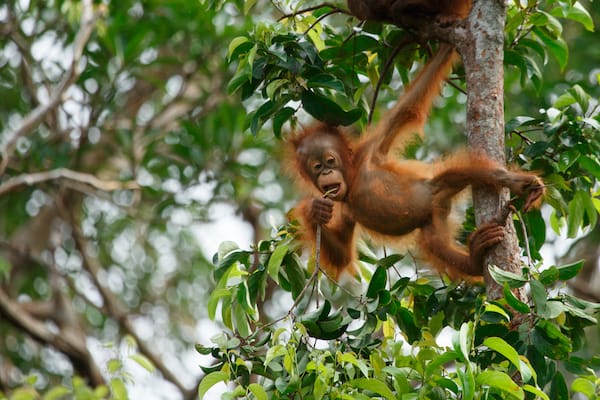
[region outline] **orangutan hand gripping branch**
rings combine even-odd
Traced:
[[[302,237],[313,244],[317,225],[322,225],[321,248],[321,265],[329,275],[337,279],[344,273],[356,274],[354,237],[357,224],[377,237],[393,240],[416,231],[422,257],[441,271],[446,271],[452,278],[483,275],[483,256],[488,249],[501,241],[504,235],[504,227],[496,222],[482,226],[472,234],[467,250],[456,243],[454,230],[448,220],[454,197],[468,185],[487,185],[497,189],[508,187],[515,195],[526,196],[524,212],[538,201],[544,191],[541,179],[530,173],[511,171],[484,157],[466,153],[454,155],[451,159],[432,164],[409,160],[398,160],[389,156],[390,150],[413,133],[422,131],[431,105],[452,65],[456,53],[451,46],[443,44],[401,97],[395,107],[373,128],[356,141],[352,141],[336,127],[320,124],[305,130],[291,139],[297,168],[302,178],[322,194],[301,202],[294,213],[302,225]]]

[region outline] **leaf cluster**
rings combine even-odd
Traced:
[[[588,393],[599,388],[594,369],[600,367],[599,358],[586,359],[572,355],[584,345],[584,327],[596,324],[600,306],[565,293],[550,291],[559,282],[573,278],[581,269],[582,262],[546,269],[540,273],[526,268],[521,276],[490,267],[491,276],[504,288],[504,298],[494,302],[486,300],[482,286],[457,285],[426,276],[411,279],[396,275],[394,266],[403,258],[399,255],[391,255],[377,262],[363,296],[347,295],[342,305],[323,288],[326,284],[299,267],[296,251],[292,248],[288,231],[283,229],[276,239],[261,242],[255,253],[224,246],[215,259],[217,267],[213,273],[219,288],[211,296],[211,317],[220,303],[222,320],[230,330],[211,338],[212,345],[198,345],[196,350],[215,359],[210,366],[201,368],[207,374],[198,387],[201,397],[218,382],[233,382],[233,388],[224,398],[278,398],[335,399],[380,397],[384,398],[487,399],[568,398],[574,392]],[[291,307],[280,317],[266,322],[254,306],[263,299],[268,280],[278,281],[282,289],[290,294]],[[531,304],[519,300],[514,291],[526,287],[531,293]],[[569,389],[563,368],[577,377]],[[453,336],[450,346],[440,344],[442,338]]]

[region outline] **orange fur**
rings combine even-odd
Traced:
[[[419,26],[419,24],[429,24],[436,20],[440,23],[447,24],[467,17],[471,9],[472,5],[471,0],[348,0],[348,6],[352,14],[359,19],[386,22],[392,23],[407,28],[414,28]]]
[[[435,267],[455,278],[466,275],[477,276],[482,275],[484,251],[502,240],[504,234],[502,226],[493,224],[481,227],[472,235],[468,249],[458,245],[455,240],[456,228],[450,217],[454,200],[468,185],[483,185],[498,189],[506,186],[518,195],[527,194],[526,206],[535,201],[542,195],[541,182],[534,174],[508,170],[495,162],[479,155],[460,152],[445,160],[431,164],[407,160],[401,161],[390,157],[390,150],[400,145],[415,131],[421,132],[432,103],[452,65],[455,55],[453,48],[443,44],[436,54],[416,77],[393,109],[381,121],[359,140],[353,142],[339,128],[317,124],[292,137],[290,141],[294,154],[295,163],[294,168],[306,187],[313,187],[313,196],[303,200],[293,213],[302,225],[300,233],[302,240],[314,249],[317,226],[321,226],[321,264],[328,274],[338,280],[343,273],[355,274],[355,233],[357,226],[379,238],[396,240],[415,235],[423,257]]]

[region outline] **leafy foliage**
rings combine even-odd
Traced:
[[[546,222],[539,213],[523,216],[522,242],[536,262],[514,277],[494,270],[506,298],[493,303],[484,300],[481,286],[455,285],[428,275],[410,278],[395,272],[407,257],[361,254],[368,284],[359,295],[328,283],[309,260],[308,274],[288,227],[249,251],[224,243],[212,266],[198,246],[212,238],[196,234],[197,223],[211,220],[219,206],[228,205],[257,229],[273,216],[281,221],[290,199],[272,138],[310,117],[341,124],[367,124],[368,114],[382,111],[410,79],[415,62],[422,62],[434,50],[413,44],[409,33],[377,23],[362,24],[341,13],[329,14],[340,1],[310,12],[292,13],[315,1],[126,1],[98,2],[50,1],[12,1],[0,6],[0,293],[0,398],[125,399],[139,379],[125,367],[130,361],[151,377],[152,388],[165,378],[186,399],[209,393],[218,382],[230,384],[229,398],[381,398],[567,398],[574,392],[591,399],[599,397],[598,358],[574,352],[585,347],[583,329],[595,323],[597,305],[570,296],[562,285],[582,268],[580,263],[542,267],[540,248],[545,240]],[[577,1],[549,1],[512,3],[506,27],[507,113],[512,116],[506,130],[513,161],[542,172],[549,185],[550,225],[554,231],[577,236],[598,223],[598,77],[587,71],[598,52],[589,11]],[[439,102],[444,112],[433,112],[424,147],[411,146],[410,156],[428,159],[457,141],[465,95],[447,88]],[[227,330],[195,350],[214,361],[205,367],[199,385],[185,385],[201,371],[183,371],[198,335],[198,323],[208,317],[223,322]],[[91,373],[80,365],[95,366],[104,350],[87,359],[76,358],[95,349],[88,343],[126,343],[130,334],[136,336],[140,347],[128,357],[121,356],[121,347],[99,366],[103,383],[88,384]],[[56,340],[74,332],[82,348],[56,348]],[[6,316],[12,306],[39,325],[20,325]],[[34,125],[28,122],[55,93],[57,101]],[[86,41],[84,11],[92,5],[94,27]],[[520,301],[510,288],[528,288],[532,301]],[[288,15],[275,25],[265,23],[279,7]],[[69,64],[70,53],[82,44],[82,57],[75,66]],[[49,341],[38,341],[35,327],[52,334]],[[38,305],[45,306],[51,315],[29,311]],[[61,91],[61,82],[75,72],[72,83]],[[249,112],[239,105],[233,94],[240,95]]]
[[[584,343],[584,328],[599,323],[594,315],[600,312],[600,305],[576,298],[566,293],[548,295],[557,282],[571,279],[581,268],[581,263],[552,267],[541,272],[525,269],[522,276],[491,267],[490,271],[495,280],[505,288],[505,298],[495,302],[485,301],[482,286],[458,285],[427,276],[411,279],[397,275],[394,262],[376,266],[364,295],[356,296],[346,293],[342,306],[333,307],[331,299],[320,297],[330,283],[300,269],[296,253],[289,248],[289,234],[283,229],[277,239],[260,242],[255,253],[224,247],[217,257],[214,275],[220,289],[211,294],[212,316],[220,303],[222,320],[230,330],[212,338],[212,345],[195,347],[202,354],[211,355],[216,361],[209,367],[203,367],[206,376],[200,385],[201,396],[218,382],[235,382],[233,390],[227,394],[228,398],[286,398],[297,396],[310,399],[366,398],[375,395],[385,398],[514,398],[568,398],[568,389],[561,365],[580,377],[570,388],[573,393],[600,389],[594,369],[600,367],[600,358],[586,360],[573,355]],[[264,289],[272,277],[291,295],[289,311],[273,321],[264,324],[254,307],[264,299]],[[517,299],[511,290],[526,286],[530,289],[532,302],[527,304]],[[448,335],[453,337],[451,345],[441,345],[439,340]],[[259,376],[260,389],[255,386],[250,376]]]
[[[486,300],[482,286],[450,283],[425,274],[411,279],[397,272],[404,255],[391,255],[381,259],[364,254],[361,258],[368,283],[360,296],[326,278],[309,262],[309,273],[303,270],[290,225],[282,228],[275,239],[260,242],[253,252],[224,247],[215,258],[214,277],[220,290],[211,294],[211,316],[215,317],[218,307],[228,331],[212,338],[212,345],[197,345],[199,353],[212,355],[216,362],[203,369],[208,375],[199,387],[202,396],[217,382],[229,382],[231,389],[224,398],[384,399],[501,399],[568,398],[578,392],[592,399],[600,395],[600,380],[595,372],[600,366],[599,357],[582,358],[575,354],[584,346],[584,328],[597,324],[598,304],[577,298],[559,287],[582,270],[582,262],[544,268],[540,250],[546,239],[546,223],[539,211],[515,218],[530,261],[518,275],[490,266],[490,274],[504,289],[504,297],[496,301]],[[328,25],[319,17],[331,11],[328,5],[314,12],[302,12],[300,7],[271,26],[258,25],[250,35],[236,38],[229,48],[229,59],[238,66],[229,88],[231,92],[239,91],[244,99],[258,99],[246,122],[254,134],[269,120],[277,137],[288,120],[292,127],[302,118],[299,109],[324,122],[344,125],[356,121],[366,122],[366,96],[371,89],[391,91],[395,77],[407,83],[412,60],[429,51],[404,45],[405,31],[374,23],[356,26],[353,20],[337,16]],[[557,234],[565,229],[569,238],[596,225],[598,217],[599,121],[597,100],[575,83],[556,96],[539,117],[519,116],[506,123],[507,143],[514,161],[524,168],[540,171],[549,187],[550,225]],[[552,1],[537,3],[516,2],[509,9],[506,31],[505,61],[512,79],[517,78],[524,89],[531,82],[538,92],[543,88],[543,68],[550,55],[564,71],[568,63],[569,49],[563,35],[563,21],[571,20],[593,31],[591,14],[578,2]],[[262,303],[271,281],[290,294],[288,305],[280,307],[280,317],[265,318],[254,305]],[[394,60],[393,71],[383,68],[396,48],[406,52]],[[530,294],[529,302],[515,294],[521,289]],[[442,343],[451,335],[451,344]]]

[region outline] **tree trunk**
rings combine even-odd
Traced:
[[[467,131],[469,148],[501,163],[505,164],[504,105],[503,97],[504,89],[503,59],[504,25],[506,17],[506,8],[503,0],[476,0],[466,23],[463,39],[456,43],[462,56],[465,70],[468,95],[467,106]],[[489,252],[485,264],[495,265],[505,270],[520,273],[520,249],[512,220],[509,218],[506,227],[506,235],[503,241]],[[508,204],[509,194],[506,189],[499,193],[486,188],[473,188],[473,197],[476,224],[479,226],[493,220]],[[492,280],[486,267],[485,278],[488,298],[493,300],[503,296],[502,288]],[[525,293],[516,293],[523,300]]]

